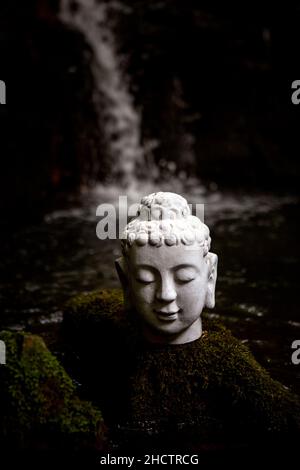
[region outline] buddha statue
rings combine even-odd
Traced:
[[[126,226],[122,239],[122,245],[123,257],[116,261],[116,265],[124,292],[127,308],[134,308],[140,320],[144,336],[148,341],[153,342],[171,344],[182,344],[196,340],[202,336],[201,314],[204,307],[213,308],[215,303],[215,288],[217,273],[217,255],[210,252],[210,239],[208,227],[197,218],[191,214],[190,209],[185,199],[178,194],[158,192],[142,198],[137,217]]]

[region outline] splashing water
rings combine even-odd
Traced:
[[[116,42],[108,20],[109,5],[97,2],[97,0],[76,0],[76,2],[68,0],[61,0],[60,17],[63,22],[81,33],[92,50],[93,56],[91,68],[95,84],[93,99],[99,122],[99,130],[104,129],[108,154],[112,171],[112,178],[116,177],[121,180],[124,184],[128,184],[134,177],[138,163],[142,160],[143,152],[140,143],[140,117],[134,108],[131,96],[128,89],[128,85],[121,69],[116,50]]]

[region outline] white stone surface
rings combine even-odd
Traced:
[[[202,331],[201,314],[204,307],[213,308],[215,303],[215,287],[217,275],[217,255],[209,252],[210,244],[209,228],[197,218],[191,215],[186,200],[177,194],[159,192],[147,196],[142,199],[138,216],[126,226],[122,240],[123,256],[115,262],[124,292],[126,308],[134,309],[140,320],[143,333],[148,341],[158,343],[181,344],[193,341],[201,337]]]

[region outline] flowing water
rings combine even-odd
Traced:
[[[63,23],[81,33],[91,50],[91,70],[94,80],[95,87],[93,91],[94,108],[98,115],[100,134],[104,131],[108,155],[111,162],[111,177],[121,179],[125,183],[130,181],[138,168],[138,164],[142,159],[142,148],[140,144],[140,117],[133,105],[132,97],[129,92],[129,84],[122,69],[117,51],[116,39],[110,26],[111,21],[109,17],[109,5],[95,0],[61,0],[60,17]],[[121,4],[114,2],[114,7],[122,8]]]

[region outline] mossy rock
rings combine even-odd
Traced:
[[[65,307],[64,327],[67,338],[80,358],[86,381],[94,392],[109,423],[118,423],[119,431],[123,429],[128,439],[124,448],[132,442],[134,446],[150,436],[156,447],[162,442],[162,450],[167,443],[174,447],[199,449],[208,445],[231,445],[233,441],[239,445],[246,442],[300,436],[300,410],[299,399],[293,395],[281,384],[271,378],[267,371],[258,364],[247,347],[233,337],[229,331],[218,322],[204,320],[204,333],[199,340],[181,345],[166,345],[160,346],[148,344],[142,340],[138,325],[132,313],[124,311],[122,292],[118,290],[102,290],[74,298]]]
[[[112,330],[114,334],[128,328],[128,318],[124,315],[123,300],[123,292],[119,289],[114,289],[108,290],[105,289],[88,293],[84,293],[73,298],[65,304],[64,311],[64,329],[65,333],[70,339],[81,338],[80,346],[85,346],[85,341],[89,342],[89,335],[92,334],[96,331],[97,335],[104,329]]]
[[[72,372],[79,382],[86,386],[87,396],[98,403],[100,407],[104,407],[104,418],[106,422],[110,423],[119,419],[124,412],[126,406],[128,371],[128,366],[140,340],[137,326],[124,310],[123,305],[123,292],[117,288],[110,290],[101,290],[80,295],[72,299],[65,305],[63,327],[64,343],[69,345],[69,353]]]
[[[69,300],[65,305],[63,311],[64,315],[63,322],[64,335],[71,343],[76,344],[78,349],[84,350],[88,350],[95,347],[99,343],[99,339],[105,342],[121,343],[131,349],[141,342],[141,338],[139,325],[136,316],[131,312],[124,310],[124,306],[123,293],[121,289],[103,289],[81,294]],[[204,326],[211,331],[224,331],[225,327],[218,321],[212,320],[208,322],[204,319]]]
[[[0,440],[7,446],[15,449],[42,448],[66,449],[97,448],[104,438],[104,428],[101,413],[88,402],[80,400],[76,395],[75,385],[58,361],[49,351],[44,342],[39,336],[18,332],[1,331],[0,338],[6,345],[6,364],[0,366]]]

